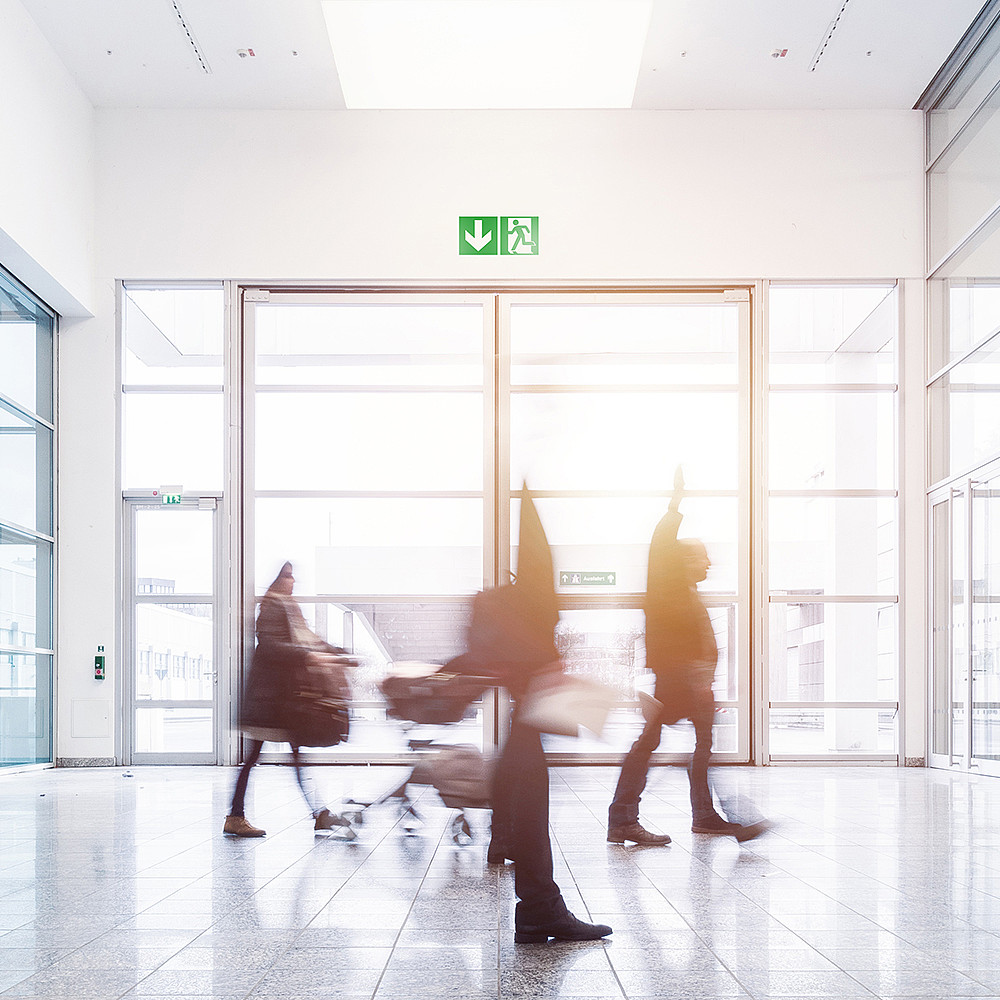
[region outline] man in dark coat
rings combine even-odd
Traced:
[[[650,719],[626,756],[609,812],[607,840],[611,843],[669,844],[670,836],[647,831],[639,822],[639,802],[645,787],[651,755],[660,743],[662,727],[688,717],[695,727],[696,744],[688,766],[693,833],[732,835],[742,841],[758,835],[767,826],[763,822],[746,826],[728,821],[716,811],[708,775],[715,707],[712,685],[719,656],[710,616],[697,590],[711,565],[705,546],[696,539],[677,539],[682,517],[679,510],[684,484],[682,470],[678,467],[669,509],[656,527],[650,545],[645,610],[646,624],[646,662],[656,676],[654,697],[660,706],[657,715]]]
[[[522,496],[516,583],[484,592],[476,598],[468,639],[468,652],[450,664],[451,669],[495,676],[516,700],[510,732],[497,765],[493,785],[493,840],[488,853],[492,863],[515,862],[515,943],[542,943],[551,938],[563,940],[596,940],[612,932],[611,926],[582,922],[569,911],[553,876],[553,861],[549,830],[549,777],[539,731],[520,722],[520,711],[532,677],[545,670],[560,669],[553,636],[558,617],[551,552],[531,495],[525,487]]]

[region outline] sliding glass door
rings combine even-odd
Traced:
[[[688,486],[683,533],[704,539],[714,564],[704,588],[719,646],[717,750],[723,758],[749,760],[750,308],[748,291],[687,293],[483,294],[391,292],[350,294],[252,289],[244,292],[244,388],[245,648],[252,651],[254,606],[286,560],[293,562],[297,598],[313,631],[358,658],[351,741],[332,752],[336,759],[393,759],[406,750],[407,732],[387,719],[377,682],[398,661],[444,661],[462,649],[472,594],[507,581],[517,562],[518,492],[524,480],[538,494],[538,508],[553,548],[562,613],[556,640],[571,670],[595,676],[617,689],[621,699],[603,739],[552,740],[553,752],[616,760],[641,727],[635,692],[653,684],[644,662],[642,605],[649,538],[667,506],[676,465],[683,465]],[[488,746],[500,737],[492,693],[449,737]],[[664,751],[688,751],[691,736],[681,727],[665,736]]]

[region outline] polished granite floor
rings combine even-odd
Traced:
[[[643,807],[648,824],[675,837],[667,848],[618,847],[604,842],[606,807],[617,772],[611,768],[561,768],[552,770],[552,827],[558,879],[571,910],[615,927],[605,943],[513,945],[512,873],[484,865],[486,814],[474,815],[474,843],[457,847],[449,834],[452,816],[427,789],[419,802],[426,826],[407,836],[393,807],[372,809],[353,843],[316,838],[289,769],[272,766],[255,770],[247,814],[269,832],[264,840],[227,840],[220,833],[234,771],[215,767],[51,770],[0,777],[0,991],[3,997],[146,998],[479,998],[1000,997],[1000,780],[920,769],[847,767],[725,768],[728,785],[756,801],[780,825],[748,845],[690,833],[685,774],[677,768],[656,768]],[[391,785],[392,768],[315,768],[317,781],[331,799],[362,797]]]

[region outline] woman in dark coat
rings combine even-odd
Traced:
[[[223,834],[241,837],[262,837],[266,831],[253,826],[245,819],[244,802],[251,769],[257,763],[264,742],[290,742],[297,781],[315,820],[314,827],[319,833],[341,828],[349,840],[354,838],[347,822],[322,805],[303,770],[298,742],[288,728],[286,715],[294,684],[310,670],[337,671],[345,698],[349,692],[342,659],[344,651],[325,643],[308,626],[298,604],[292,596],[294,581],[291,564],[286,562],[262,599],[256,623],[257,646],[254,652],[240,716],[240,728],[249,737],[246,758],[237,778],[230,812],[225,821]]]

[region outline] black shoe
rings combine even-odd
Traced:
[[[579,941],[597,940],[612,933],[612,929],[609,925],[587,923],[579,919],[567,910],[563,915],[544,924],[523,924],[515,926],[514,943],[546,943],[550,937],[558,940]]]
[[[647,845],[665,845],[671,842],[670,836],[665,834],[655,834],[645,829],[639,822],[634,822],[617,826],[609,826],[607,833],[607,843],[623,844],[627,841]]]
[[[739,839],[739,835],[745,828],[737,823],[731,823],[716,814],[703,820],[697,821],[692,824],[691,831],[695,833],[715,835],[724,835],[733,836]]]

